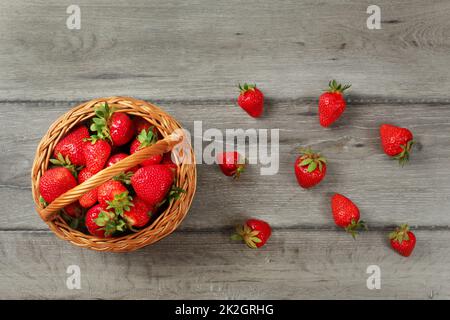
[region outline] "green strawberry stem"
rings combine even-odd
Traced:
[[[262,241],[261,239],[256,236],[260,233],[258,230],[253,230],[246,224],[242,225],[238,225],[236,228],[236,233],[231,236],[231,240],[235,240],[235,241],[239,240],[241,241],[243,240],[249,248],[255,249],[257,248],[256,243],[261,243]]]
[[[105,101],[104,104],[96,107],[95,112],[96,117],[92,119],[93,122],[90,127],[91,132],[92,131],[97,133],[93,135],[88,139],[94,143],[99,139],[112,141],[110,134],[109,127],[109,122],[111,117],[114,112],[114,108],[110,108],[108,104]]]
[[[65,157],[65,159],[61,153],[58,153],[57,158],[58,159],[53,159],[53,158],[49,160],[53,165],[58,166],[64,167],[71,171],[75,178],[77,178],[78,174],[78,172],[84,167],[82,166],[76,166],[73,164],[71,162],[68,156]]]
[[[301,154],[302,154],[300,163],[297,165],[300,167],[308,166],[307,171],[310,173],[319,168],[319,171],[322,172],[323,166],[327,161],[325,157],[321,156],[321,154],[317,152],[313,151],[309,148],[300,148],[300,150]]]
[[[401,145],[402,151],[401,153],[395,156],[394,155],[394,159],[398,160],[400,165],[403,167],[409,161],[409,157],[412,147],[413,146],[415,142],[413,140],[409,140],[406,145]]]
[[[396,241],[401,244],[404,241],[409,241],[409,237],[408,233],[410,230],[408,225],[407,224],[403,224],[398,227],[394,231],[389,234],[389,239],[395,241]]]
[[[242,87],[240,83],[238,86],[240,90],[240,93],[243,94],[248,91],[250,90],[254,91],[255,87],[256,89],[256,84],[250,84],[244,83],[244,84]]]
[[[111,235],[117,231],[121,231],[121,232],[126,230],[126,223],[120,218],[118,214],[110,211],[101,211],[98,216],[95,220],[95,222],[100,228],[101,226],[100,230],[104,230],[105,231],[105,235],[107,236]]]
[[[125,184],[130,185],[131,183],[131,179],[134,173],[131,171],[127,172],[123,172],[113,177],[112,179],[116,181],[119,181]]]
[[[132,202],[132,197],[130,196],[128,191],[126,191],[115,195],[113,200],[111,201],[107,201],[108,205],[106,209],[114,209],[115,213],[121,216],[123,215],[124,211],[129,211],[131,210],[131,206],[135,206]]]
[[[137,137],[137,138],[140,143],[140,145],[138,149],[141,149],[148,146],[152,145],[157,142],[157,136],[154,134],[153,129],[155,127],[151,126],[148,130],[148,131],[145,129],[142,130]]]
[[[343,86],[335,80],[334,79],[329,82],[329,87],[327,90],[328,92],[333,93],[342,93],[346,90],[350,88],[352,86],[349,84],[347,84]]]
[[[362,229],[366,230],[368,229],[367,226],[364,221],[355,221],[355,219],[352,219],[350,224],[346,227],[345,226],[345,231],[351,234],[352,238],[356,240],[356,236],[360,233],[359,232],[358,230]]]

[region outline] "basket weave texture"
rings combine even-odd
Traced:
[[[31,172],[32,192],[37,211],[50,228],[59,238],[69,241],[74,245],[99,251],[125,252],[132,251],[153,243],[165,237],[174,231],[186,216],[192,202],[196,187],[196,170],[194,152],[189,145],[190,162],[183,162],[178,158],[174,159],[177,165],[176,176],[176,186],[186,190],[179,199],[172,201],[164,211],[147,227],[137,232],[119,237],[101,238],[85,234],[77,230],[72,229],[58,213],[65,206],[79,199],[88,191],[102,184],[123,171],[140,163],[151,155],[164,153],[169,151],[185,137],[180,132],[181,126],[175,119],[151,103],[128,97],[111,97],[96,99],[80,104],[62,116],[53,123],[38,145]],[[102,170],[83,183],[68,191],[56,199],[45,208],[39,203],[39,179],[47,169],[55,147],[59,140],[73,128],[79,124],[95,116],[94,107],[105,102],[116,110],[114,112],[124,112],[130,115],[142,117],[156,127],[163,139],[151,146],[144,148],[111,166]],[[182,152],[178,155],[183,156]]]

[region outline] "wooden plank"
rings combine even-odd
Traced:
[[[198,189],[191,211],[181,228],[198,230],[232,225],[242,218],[249,216],[258,216],[267,220],[276,227],[307,226],[333,226],[329,206],[329,196],[334,192],[340,192],[349,196],[360,206],[363,219],[375,228],[404,222],[414,225],[429,226],[450,226],[450,217],[448,213],[450,188],[449,169],[443,164],[450,156],[450,147],[447,133],[450,128],[450,109],[443,105],[351,105],[341,120],[331,130],[320,127],[316,118],[316,104],[311,102],[297,101],[274,102],[269,107],[268,114],[259,120],[251,119],[232,103],[212,102],[184,103],[180,102],[164,103],[163,108],[179,120],[193,133],[194,121],[203,120],[203,130],[216,127],[224,132],[227,128],[250,128],[271,129],[280,128],[280,172],[273,176],[260,176],[261,165],[251,165],[240,181],[234,181],[222,175],[215,165],[198,165]],[[50,123],[58,116],[71,107],[65,103],[58,102],[49,104],[17,103],[1,103],[0,124],[4,133],[0,138],[0,198],[11,199],[0,218],[0,228],[13,229],[47,229],[33,210],[30,187],[29,174],[36,146]],[[378,127],[381,122],[391,122],[408,127],[414,132],[417,145],[412,154],[410,164],[402,168],[382,153],[379,143]],[[298,147],[307,145],[319,150],[329,158],[328,175],[321,185],[306,192],[298,186],[293,173],[293,167]],[[17,115],[21,114],[21,122],[9,121]]]
[[[200,0],[183,3],[174,0],[162,1],[102,1],[77,1],[81,8],[81,30],[66,29],[66,4],[57,0],[33,2],[22,1],[0,1],[0,96],[2,100],[57,99],[62,100],[124,94],[155,99],[229,99],[236,96],[236,84],[240,81],[254,81],[272,98],[317,97],[332,77],[353,83],[353,92],[364,97],[378,97],[390,96],[406,101],[410,99],[449,101],[450,78],[448,74],[450,40],[446,31],[450,26],[448,16],[450,2],[443,0],[428,3],[418,0],[405,2],[385,0],[377,0],[383,22],[381,30],[369,30],[366,25],[368,1],[358,3],[336,0],[329,0],[318,4],[316,0],[262,1],[216,1]]]
[[[313,299],[318,298],[361,299],[366,298],[407,299],[450,299],[449,260],[450,231],[417,231],[418,245],[412,256],[406,259],[388,249],[385,232],[368,232],[355,241],[343,232],[294,230],[276,230],[265,248],[253,251],[238,243],[231,243],[228,232],[177,232],[156,244],[133,253],[121,254],[101,253],[75,247],[58,239],[46,232],[0,232],[0,298],[72,298],[163,299]],[[79,265],[81,272],[81,290],[68,290],[66,286],[68,265]],[[367,290],[366,281],[369,276],[366,272],[369,265],[378,265],[381,270],[381,290]]]

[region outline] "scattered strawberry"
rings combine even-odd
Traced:
[[[229,152],[225,152],[217,154],[217,160],[219,167],[223,173],[227,176],[233,176],[233,178],[237,179],[240,177],[241,173],[245,171],[245,159],[243,159],[237,151],[233,151]]]
[[[81,166],[85,165],[85,160],[83,152],[83,147],[85,139],[89,138],[89,134],[88,130],[83,124],[71,130],[65,137],[64,137],[59,141],[55,147],[53,154],[54,158],[58,159],[60,153],[64,159],[68,158],[71,163],[76,166]]]
[[[150,220],[153,208],[144,201],[138,197],[133,198],[133,205],[130,210],[123,213],[123,217],[127,223],[128,227],[131,229],[135,227],[139,228],[145,226]]]
[[[410,231],[407,224],[402,224],[401,226],[396,228],[396,230],[389,234],[390,244],[391,242],[391,247],[401,255],[406,257],[410,256],[415,246],[416,242],[416,238],[414,234]]]
[[[157,138],[153,131],[149,129],[147,132],[144,128],[140,133],[135,140],[131,143],[130,150],[130,154],[134,154],[137,151],[145,147],[150,146],[157,142]],[[141,163],[141,166],[146,166],[158,164],[161,162],[163,155],[161,154],[157,154],[159,155],[153,155],[148,158]]]
[[[238,98],[238,105],[248,113],[251,117],[257,118],[261,116],[263,112],[264,100],[264,95],[260,90],[256,88],[256,85],[252,85],[245,83],[242,87],[239,83],[240,94]]]
[[[79,204],[84,208],[89,208],[96,204],[98,200],[98,188],[94,188],[83,195],[79,200]],[[80,172],[78,176],[78,183],[80,184],[92,177],[94,174],[86,168],[85,168],[80,171]]]
[[[124,153],[119,153],[112,155],[109,159],[106,164],[106,167],[109,167],[118,162],[128,157],[128,154]],[[135,172],[139,169],[138,165],[127,170],[126,172]]]
[[[161,165],[152,165],[150,166],[142,167],[135,173],[131,179],[131,183],[137,195],[149,205],[152,206],[156,206],[162,202],[168,194],[174,182],[174,173],[167,166]]]
[[[82,208],[80,206],[77,202],[74,202],[64,207],[63,211],[69,216],[73,218],[78,218],[82,216],[83,212]]]
[[[310,149],[301,149],[302,155],[298,157],[295,163],[295,172],[297,180],[300,186],[304,188],[309,188],[314,186],[321,182],[325,176],[327,168],[326,163],[326,158],[315,152]]]
[[[248,219],[244,225],[239,225],[236,229],[236,233],[230,238],[233,240],[242,240],[246,243],[248,247],[253,248],[258,248],[264,245],[267,241],[271,235],[271,229],[270,225],[266,222],[261,220],[255,219]]]
[[[413,138],[411,131],[406,128],[397,127],[389,124],[384,124],[380,126],[380,133],[381,141],[384,152],[388,155],[397,159],[402,166],[408,162],[411,149],[414,143]]]
[[[95,174],[103,169],[110,155],[111,151],[111,146],[107,141],[99,139],[100,140],[93,139],[90,141],[86,141],[83,148],[84,155],[86,162],[86,168],[91,172]]]
[[[92,119],[94,120],[90,128],[93,131],[97,133],[91,137],[94,139],[110,140],[114,146],[120,146],[129,142],[132,138],[134,134],[134,129],[132,125],[132,121],[127,114],[119,112],[115,112],[114,108],[110,108],[108,104],[104,103],[103,105],[96,107],[95,111],[96,117]]]
[[[338,119],[342,114],[345,110],[346,106],[346,102],[343,96],[343,92],[348,89],[352,85],[342,85],[337,83],[335,79],[329,82],[329,87],[328,91],[322,94],[319,98],[319,118],[320,124],[324,127],[328,127]]]
[[[332,212],[334,220],[337,226],[342,227],[355,238],[358,233],[358,230],[362,228],[366,228],[364,221],[360,221],[360,213],[358,208],[351,200],[344,196],[340,194],[333,194],[331,201]]]
[[[40,194],[43,199],[46,203],[51,203],[55,199],[64,193],[73,188],[77,185],[77,182],[70,170],[64,167],[56,167],[46,171],[40,179],[39,184],[39,188]]]

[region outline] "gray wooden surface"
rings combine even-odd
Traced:
[[[78,1],[82,15],[81,30],[68,30],[65,25],[66,9],[72,1],[0,1],[0,209],[0,298],[276,298],[341,298],[348,299],[371,298],[450,299],[450,173],[448,163],[450,156],[450,80],[449,63],[450,1],[376,1],[382,11],[382,30],[367,30],[366,23],[368,2],[334,1],[138,1]],[[259,176],[259,165],[253,165],[238,183],[224,177],[215,166],[199,165],[197,194],[189,214],[177,232],[158,243],[133,253],[123,254],[99,253],[77,248],[56,238],[34,212],[29,176],[36,146],[50,124],[61,114],[82,101],[107,95],[127,95],[155,102],[172,114],[189,130],[195,121],[203,121],[203,128],[243,128],[280,129],[280,170],[276,176]],[[380,152],[377,128],[384,121],[410,127],[418,142],[409,165],[401,169]],[[352,83],[348,109],[341,120],[330,129],[322,129],[317,122],[317,97],[331,77]],[[292,167],[299,147],[305,144],[321,150],[330,160],[327,178],[318,188],[306,191],[297,186]],[[348,235],[334,227],[329,208],[329,196],[336,191],[346,194],[358,204],[371,229],[354,242]],[[274,228],[273,236],[265,248],[255,251],[227,240],[234,224],[252,215],[267,220]],[[255,81],[267,95],[266,112],[260,120],[249,118],[234,104],[238,81]],[[416,231],[418,243],[412,257],[405,259],[390,251],[386,236],[394,224],[410,223]],[[66,267],[79,264],[82,274],[82,290],[69,290],[66,286]],[[368,290],[366,268],[374,264],[381,267],[381,290]]]

